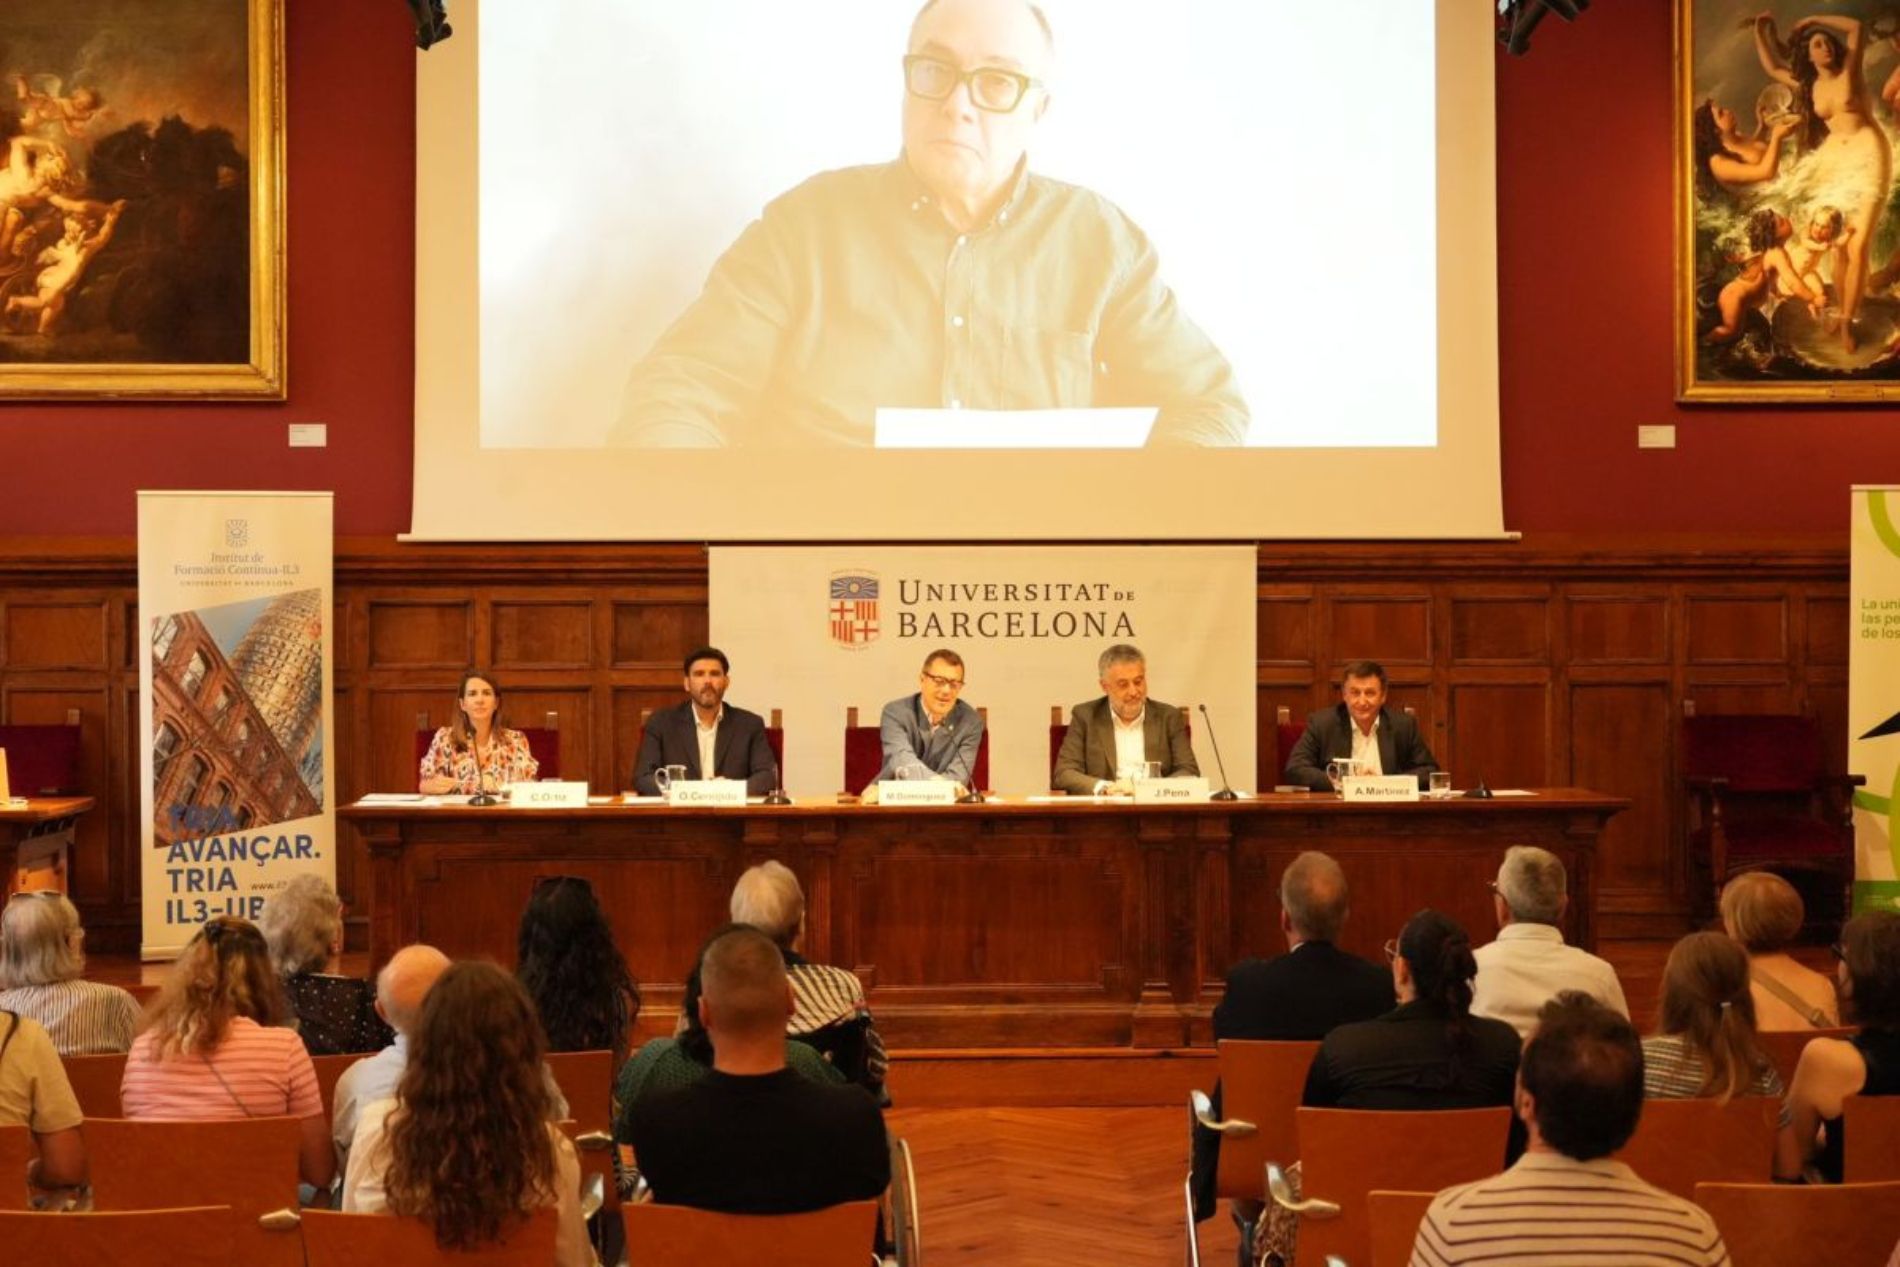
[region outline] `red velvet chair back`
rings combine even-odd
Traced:
[[[1277,753],[1274,768],[1274,782],[1280,782],[1287,763],[1295,747],[1305,731],[1304,723],[1286,722],[1276,724]]]
[[[1796,715],[1710,715],[1685,718],[1681,729],[1683,774],[1686,779],[1726,778],[1732,792],[1810,792],[1822,771],[1820,736],[1813,718]]]
[[[27,797],[81,793],[79,768],[80,746],[80,727],[76,725],[0,725],[0,749],[6,753],[9,788],[12,795]]]
[[[848,710],[848,722],[844,735],[845,792],[855,795],[861,793],[876,777],[883,763],[880,729],[876,726],[860,726],[848,724],[856,718],[856,709]],[[989,757],[990,735],[986,724],[975,761],[973,776],[977,789],[989,791]],[[979,713],[987,719],[986,709],[978,709]]]

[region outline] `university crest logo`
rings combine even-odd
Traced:
[[[832,642],[848,649],[862,649],[875,640],[879,633],[879,582],[876,574],[859,572],[840,572],[832,574],[829,584],[829,628]]]

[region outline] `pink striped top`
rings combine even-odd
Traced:
[[[321,1117],[323,1111],[312,1062],[298,1034],[290,1029],[261,1027],[247,1017],[235,1018],[224,1040],[208,1056],[174,1054],[161,1061],[154,1058],[152,1034],[138,1034],[128,1055],[121,1091],[123,1111],[128,1119],[230,1119],[251,1116]]]

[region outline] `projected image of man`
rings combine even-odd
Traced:
[[[1162,278],[1155,248],[1130,218],[1097,193],[1031,173],[1028,154],[1034,132],[1050,107],[1055,40],[1043,11],[1023,0],[930,0],[915,18],[903,67],[902,155],[895,162],[823,172],[773,201],[715,265],[703,292],[633,370],[611,442],[646,447],[871,445],[878,408],[973,409],[1156,407],[1150,445],[1242,445],[1250,416],[1228,360],[1183,313]]]

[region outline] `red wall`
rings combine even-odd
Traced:
[[[1546,21],[1529,56],[1498,63],[1503,468],[1507,525],[1531,532],[1828,532],[1845,528],[1847,485],[1900,478],[1900,433],[1893,409],[1749,410],[1678,407],[1673,401],[1671,7],[1665,0],[1600,0],[1575,26]],[[335,489],[339,533],[383,536],[407,529],[411,470],[414,60],[406,7],[393,0],[292,0],[288,8],[289,400],[281,405],[0,406],[0,532],[72,535],[131,533],[137,487],[306,487]],[[327,450],[288,450],[287,422],[327,422]],[[1637,451],[1637,425],[1675,423],[1679,449]]]

